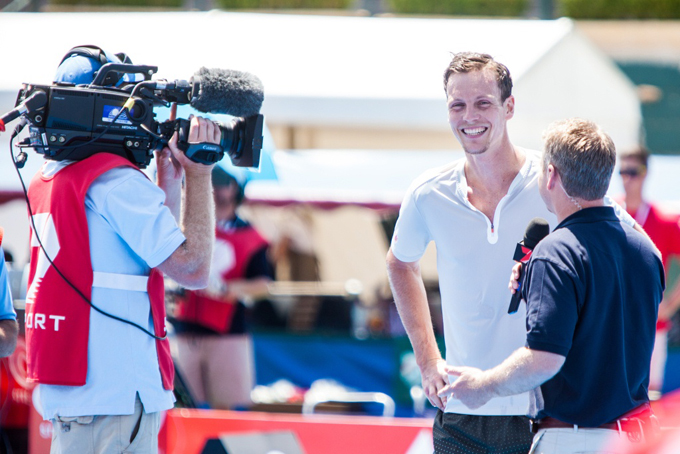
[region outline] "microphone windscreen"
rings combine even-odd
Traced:
[[[44,91],[40,90],[36,91],[24,101],[25,108],[30,112],[31,112],[39,108],[44,106],[47,102],[47,96]]]
[[[234,70],[212,69],[202,67],[194,74],[192,81],[199,84],[198,95],[194,94],[191,104],[196,110],[206,113],[226,114],[238,117],[245,117],[258,114],[261,108],[264,98],[264,90],[263,85],[259,78],[251,74]]]
[[[524,238],[524,245],[528,248],[533,250],[536,245],[545,237],[550,233],[549,223],[544,219],[540,218],[535,218],[530,221],[527,227]]]

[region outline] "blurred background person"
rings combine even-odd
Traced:
[[[18,331],[19,331],[13,304],[8,276],[8,272],[5,261],[5,253],[1,248],[3,233],[2,227],[0,229],[0,357],[5,357],[9,356],[13,353],[17,343]]]
[[[314,214],[311,206],[304,204],[292,206],[282,213],[275,232],[268,232],[268,236],[271,240],[272,245],[270,253],[273,263],[276,263],[276,273],[278,281],[320,281],[319,259],[316,254],[314,240]]]
[[[187,291],[179,300],[174,316],[171,320],[175,330],[174,355],[178,369],[185,382],[197,407],[221,409],[242,409],[251,405],[250,393],[255,383],[255,373],[252,340],[247,331],[245,302],[268,294],[268,284],[274,277],[274,269],[268,258],[268,243],[251,225],[238,217],[237,210],[244,197],[244,185],[217,165],[212,172],[216,213],[216,237],[208,287],[200,291]]]
[[[668,274],[671,256],[680,255],[680,231],[679,218],[677,214],[666,213],[653,203],[644,199],[643,192],[644,185],[647,175],[649,152],[642,146],[620,153],[620,173],[625,193],[621,203],[632,217],[643,227],[662,254],[664,268]],[[651,365],[650,390],[660,392],[662,388],[665,369],[667,350],[667,336],[671,318],[680,306],[680,280],[674,283],[668,282],[664,298],[659,307],[656,340]]]

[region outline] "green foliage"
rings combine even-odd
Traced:
[[[680,19],[680,0],[552,0],[558,16],[565,16],[577,19]],[[392,12],[399,14],[520,17],[525,16],[535,0],[384,0]],[[239,9],[347,9],[356,4],[356,0],[215,0],[218,8],[230,10]],[[48,0],[53,5],[76,5],[163,8],[182,8],[184,0]]]
[[[324,9],[345,9],[350,6],[351,0],[217,0],[217,4],[219,8],[232,10],[235,9]]]
[[[183,0],[49,0],[50,3],[54,5],[76,5],[99,6],[109,6],[132,7],[166,8],[178,8],[182,6]]]
[[[515,17],[524,15],[529,5],[530,0],[388,0],[394,12],[402,14],[419,14],[452,15],[495,16]]]
[[[675,19],[680,18],[680,0],[559,0],[560,14],[566,16],[576,19]]]

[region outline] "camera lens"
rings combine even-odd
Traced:
[[[139,121],[143,120],[146,115],[147,108],[145,104],[140,100],[135,100],[133,105],[129,113],[130,119],[134,121]]]

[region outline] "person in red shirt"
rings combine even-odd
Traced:
[[[664,269],[668,272],[671,257],[680,255],[680,232],[679,215],[665,212],[654,204],[644,199],[643,194],[643,189],[647,174],[649,153],[644,147],[638,147],[620,154],[620,172],[625,192],[625,197],[622,204],[628,212],[644,229],[662,254]],[[650,390],[661,391],[662,387],[666,360],[667,342],[667,333],[670,326],[670,319],[680,306],[680,280],[673,285],[668,283],[664,298],[659,307],[656,341],[651,365]]]
[[[218,409],[244,409],[251,405],[250,393],[255,384],[255,376],[252,339],[248,332],[245,301],[268,295],[268,284],[274,277],[274,269],[268,258],[268,243],[251,224],[241,219],[237,214],[237,209],[244,197],[243,185],[233,176],[217,166],[213,170],[212,179],[214,191],[216,226],[216,237],[208,287],[198,291],[186,291],[184,296],[179,298],[177,307],[170,319],[175,331],[175,356],[177,366],[196,405]]]

